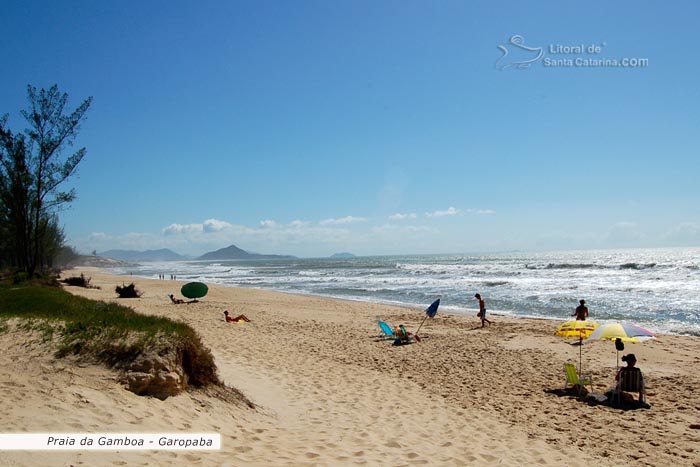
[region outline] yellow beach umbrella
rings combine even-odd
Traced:
[[[582,345],[583,339],[588,337],[598,328],[599,323],[591,321],[578,320],[574,321],[569,321],[565,322],[559,327],[555,333],[556,336],[563,337],[578,337],[579,339],[578,346],[579,344],[579,375],[581,374],[582,368]]]
[[[599,326],[598,322],[577,320],[575,321],[569,321],[562,324],[555,333],[556,336],[563,337],[577,337],[580,339],[588,338]]]

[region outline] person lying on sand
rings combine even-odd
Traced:
[[[175,298],[173,294],[170,294],[168,295],[171,300],[173,304],[181,304],[185,303],[184,300],[178,298],[178,299]]]
[[[224,313],[226,322],[239,322],[241,321],[250,322],[250,318],[249,320],[244,314],[241,314],[235,317],[231,317],[229,314],[228,310],[225,310]]]

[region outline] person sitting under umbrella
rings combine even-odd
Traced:
[[[241,321],[250,322],[250,318],[249,320],[244,314],[241,314],[235,317],[230,316],[228,310],[225,310],[224,313],[226,322],[236,322],[236,323]]]
[[[175,304],[183,304],[184,302],[184,300],[177,298],[175,298],[173,294],[170,294],[168,295],[171,300],[172,303]]]
[[[645,402],[645,392],[643,376],[641,370],[635,366],[636,364],[636,356],[631,353],[622,357],[622,361],[627,363],[627,367],[622,367],[618,372],[615,379],[618,383],[618,390],[628,392],[639,392],[639,397],[638,399],[640,403]]]

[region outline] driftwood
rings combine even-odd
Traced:
[[[115,290],[119,297],[120,298],[137,298],[141,297],[142,293],[138,290],[133,282],[131,284],[127,285],[122,284],[122,286],[116,286]]]

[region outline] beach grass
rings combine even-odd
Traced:
[[[27,282],[19,284],[0,283],[0,323],[0,332],[7,329],[6,321],[11,318],[21,318],[20,328],[38,332],[43,341],[57,340],[57,357],[72,355],[95,359],[112,367],[122,367],[133,361],[141,354],[154,351],[161,352],[174,351],[179,355],[190,385],[198,387],[219,383],[213,358],[210,351],[202,343],[195,331],[189,325],[165,318],[140,314],[128,307],[115,303],[96,301],[73,295],[58,287],[47,286],[36,283]]]

